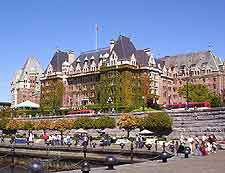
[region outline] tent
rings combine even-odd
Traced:
[[[149,135],[155,133],[151,131],[144,129],[146,130],[142,130],[142,131],[138,133],[141,135]]]
[[[27,101],[20,103],[15,106],[17,108],[39,108],[40,106],[41,105],[32,102],[28,100]]]
[[[108,128],[104,128],[106,129],[99,131],[102,133],[109,133],[110,131],[110,129]]]
[[[76,129],[75,133],[83,134],[87,134],[87,131],[81,128],[77,130]]]

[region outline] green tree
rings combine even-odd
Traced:
[[[178,93],[184,97],[186,100],[187,98],[187,90],[188,92],[188,101],[191,102],[199,102],[208,101],[210,102],[212,107],[216,107],[221,105],[222,101],[221,96],[209,90],[207,86],[202,84],[196,84],[188,83],[188,86],[186,85],[183,86],[178,89]]]
[[[156,113],[152,113],[147,116],[142,118],[140,126],[143,129],[147,129],[156,133],[157,134],[169,134],[171,132],[172,128],[172,120],[169,115],[168,115],[164,112],[154,112]]]
[[[86,117],[82,116],[82,117],[77,118],[74,123],[74,128],[77,129],[82,128],[86,129],[90,129],[93,128],[93,119],[89,118],[91,117]]]
[[[93,127],[97,129],[113,128],[115,127],[115,119],[111,117],[107,116],[102,116],[102,117],[95,119],[93,123]]]
[[[64,89],[63,81],[59,79],[55,80],[49,80],[48,83],[50,83],[46,86],[41,88],[42,92],[44,95],[45,96],[41,97],[40,104],[40,112],[41,110],[43,114],[44,113],[49,111],[49,112],[54,115],[55,114],[59,114],[60,112],[60,108],[62,104]]]
[[[11,113],[11,109],[9,108],[4,108],[0,110],[0,128],[1,130],[5,130],[6,128],[6,126],[10,119]]]

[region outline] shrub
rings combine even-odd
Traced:
[[[151,113],[147,116],[142,119],[141,126],[143,129],[147,129],[152,131],[160,135],[165,134],[169,134],[171,132],[172,128],[172,119],[164,112],[153,112],[155,113]]]
[[[76,119],[74,124],[74,128],[77,129],[81,128],[88,129],[93,128],[93,119],[92,119],[89,117],[80,117]]]
[[[115,126],[115,119],[111,117],[107,116],[102,116],[102,117],[95,119],[93,123],[93,128],[99,129],[110,128],[114,128]]]

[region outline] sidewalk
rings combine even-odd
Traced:
[[[219,152],[215,154],[211,154],[207,156],[195,157],[191,157],[187,159],[185,159],[182,157],[169,159],[167,163],[161,163],[161,161],[150,161],[142,163],[132,164],[133,165],[128,164],[115,167],[115,170],[106,170],[106,167],[96,168],[92,168],[90,172],[93,173],[146,173],[223,173],[225,170],[225,151],[219,151]],[[62,173],[81,173],[80,169],[74,171],[69,171],[59,172]]]

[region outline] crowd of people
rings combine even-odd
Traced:
[[[181,134],[180,140],[175,142],[173,140],[169,146],[171,150],[171,152],[175,152],[176,149],[177,154],[180,153],[184,153],[184,152],[187,147],[190,151],[190,155],[191,154],[198,156],[202,156],[207,155],[210,153],[216,153],[217,147],[217,142],[216,144],[217,139],[216,139],[215,135],[212,134],[207,136],[205,133],[203,136],[199,136],[191,137],[193,136],[185,137],[182,135]]]

